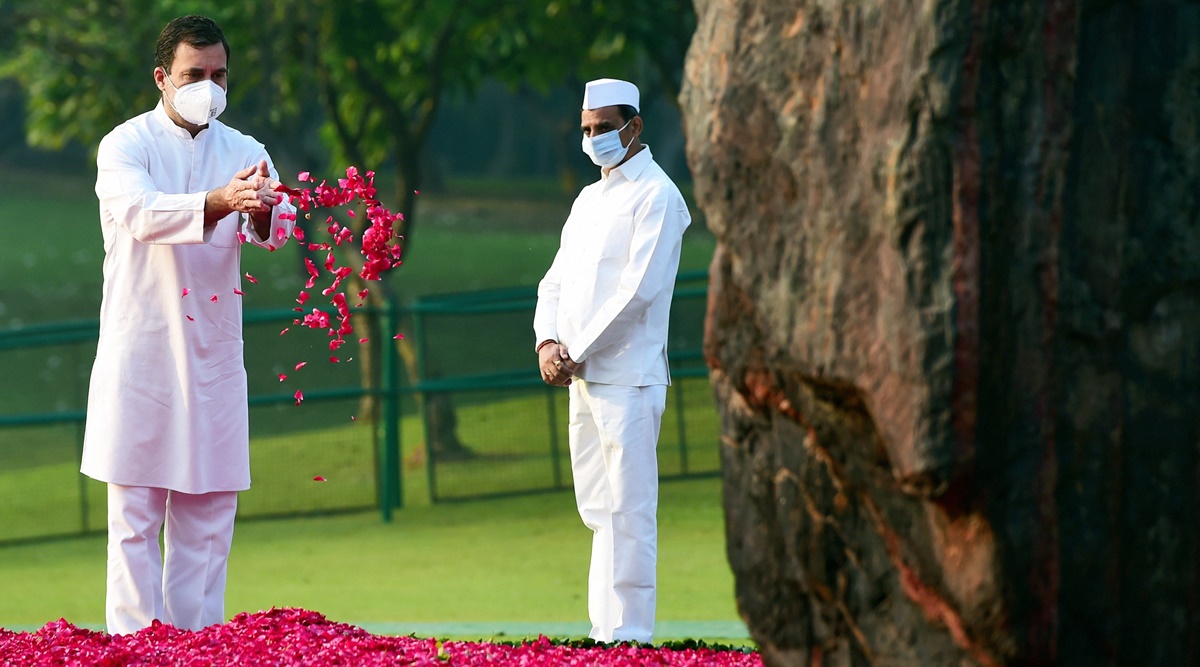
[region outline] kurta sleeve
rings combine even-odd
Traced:
[[[545,340],[558,340],[557,325],[557,316],[561,290],[562,266],[564,253],[561,244],[549,269],[539,284],[537,292],[538,296],[534,316],[535,346]]]
[[[618,287],[614,294],[605,301],[583,328],[579,336],[569,343],[568,353],[575,362],[584,362],[590,354],[608,346],[621,336],[622,330],[629,324],[644,316],[654,298],[676,278],[670,271],[678,254],[683,234],[689,220],[685,205],[663,189],[658,189],[635,210],[633,231],[629,260],[622,271]]]
[[[148,170],[147,156],[135,141],[120,134],[111,134],[102,140],[97,153],[97,178],[96,191],[102,212],[139,242],[149,244],[204,244],[204,208],[206,192],[187,194],[168,194],[157,190]]]

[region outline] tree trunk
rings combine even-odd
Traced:
[[[925,3],[780,0],[696,0],[698,28],[691,47],[682,97],[697,199],[719,243],[712,267],[705,350],[723,422],[722,453],[728,545],[739,607],[770,665],[1188,665],[1200,660],[1200,100],[1200,9],[1194,3],[938,0]]]

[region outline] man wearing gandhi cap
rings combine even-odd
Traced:
[[[683,234],[691,219],[679,190],[653,159],[649,146],[639,141],[643,128],[638,87],[624,80],[600,79],[586,83],[581,117],[582,149],[601,170],[599,180],[581,190],[563,227],[559,250],[539,286],[534,322],[541,377],[547,384],[570,387],[569,441],[577,506],[584,524],[593,531],[588,608],[593,627],[589,636],[600,641],[652,641],[655,618],[658,480],[656,448],[669,378],[666,349],[669,312]]]

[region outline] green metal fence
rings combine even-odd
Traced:
[[[378,509],[387,521],[408,497],[437,502],[567,488],[571,483],[566,441],[566,390],[544,386],[537,374],[531,342],[535,289],[530,287],[428,297],[406,305],[356,311],[360,328],[372,317],[379,326],[378,380],[364,389],[360,363],[347,363],[367,349],[350,344],[338,351],[339,363],[329,362],[328,338],[322,333],[292,326],[292,310],[249,311],[244,314],[245,354],[250,396],[252,488],[239,497],[239,518],[257,518]],[[104,531],[105,486],[78,474],[88,381],[99,325],[91,320],[0,331],[0,373],[4,394],[0,419],[0,544]],[[670,350],[673,380],[659,448],[660,474],[665,477],[716,473],[719,426],[701,355],[706,276],[699,272],[679,276],[672,313]],[[392,333],[404,332],[404,342],[393,345]],[[296,406],[295,390],[302,389],[304,401]]]

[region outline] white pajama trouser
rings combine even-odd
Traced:
[[[593,627],[589,636],[599,641],[652,641],[655,623],[658,483],[657,444],[666,396],[666,385],[639,387],[601,384],[575,379],[570,386],[570,413],[569,440],[577,508],[584,523],[593,533],[588,589],[588,610]]]
[[[109,525],[106,612],[107,627],[110,634],[128,634],[149,626],[156,619],[182,629],[195,630],[224,622],[224,600],[228,556],[231,547],[238,492],[216,492],[196,495],[158,488],[134,487],[108,484],[108,519]],[[165,562],[159,546],[159,534],[164,524]]]

